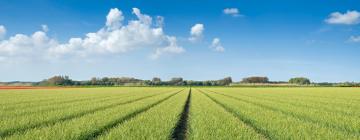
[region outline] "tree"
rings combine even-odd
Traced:
[[[294,84],[306,85],[311,83],[311,82],[308,78],[302,77],[298,77],[294,78],[291,78],[289,81],[289,83]]]
[[[245,83],[269,83],[269,79],[266,77],[261,77],[253,76],[255,77],[251,77],[243,78],[244,79],[240,82]]]
[[[151,82],[152,85],[160,85],[161,83],[161,79],[157,77],[154,77]]]
[[[179,77],[175,77],[173,78],[168,82],[172,85],[183,85],[183,78]]]
[[[217,81],[217,85],[219,85],[223,86],[228,85],[232,83],[232,78],[231,77],[227,77],[223,79]]]
[[[151,80],[154,82],[161,82],[161,79],[157,77],[155,77]]]
[[[96,77],[92,77],[94,78],[91,78],[90,83],[92,85],[97,85],[98,83],[98,79]]]
[[[46,84],[47,85],[60,85],[65,86],[72,85],[75,83],[67,76],[54,76],[44,81]]]

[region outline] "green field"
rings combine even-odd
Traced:
[[[0,139],[60,139],[64,140],[77,139],[152,139],[156,140],[163,139],[211,139],[215,140],[244,139],[360,139],[360,88],[225,88],[211,87],[207,88],[169,87],[110,87],[108,88],[80,88],[48,89],[0,90]]]

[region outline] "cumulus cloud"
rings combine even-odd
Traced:
[[[158,59],[161,55],[169,53],[179,54],[185,52],[185,51],[181,46],[180,48],[177,44],[177,41],[175,37],[167,37],[167,39],[168,39],[170,43],[169,46],[162,48],[157,48],[157,49],[154,54],[151,55],[151,58],[154,59]]]
[[[220,52],[224,52],[225,50],[221,43],[219,38],[214,38],[210,46],[210,47],[213,51]]]
[[[117,29],[121,26],[122,22],[124,19],[124,17],[122,13],[119,9],[115,8],[111,8],[107,16],[106,17],[106,26],[110,29]]]
[[[0,40],[5,37],[6,33],[6,28],[2,25],[0,25]]]
[[[349,42],[360,43],[360,36],[351,36],[348,40]]]
[[[239,10],[236,8],[225,8],[223,11],[224,14],[233,16],[234,17],[238,17],[242,15],[239,14]]]
[[[28,58],[37,59],[42,56],[41,55],[45,54],[48,48],[57,46],[58,43],[54,39],[50,39],[46,34],[46,33],[42,31],[38,31],[29,36],[22,34],[17,34],[11,37],[7,40],[4,40],[0,42],[0,55],[3,59],[1,60],[5,60],[8,58],[19,58],[26,59]]]
[[[195,42],[201,40],[203,36],[203,32],[205,29],[204,30],[204,25],[202,24],[198,24],[200,23],[196,24],[191,28],[190,32],[190,36],[189,40],[193,42]]]
[[[163,27],[164,23],[164,17],[160,16],[157,16],[156,19],[156,26],[159,27]]]
[[[346,13],[334,12],[329,15],[328,19],[325,19],[325,22],[329,24],[342,24],[349,25],[358,24],[360,21],[360,12],[353,10],[355,11],[347,11]]]
[[[141,22],[147,25],[153,24],[152,23],[152,18],[150,16],[142,14],[140,10],[141,9],[135,8],[133,8],[133,14],[135,14],[139,20]]]
[[[25,56],[49,58],[79,57],[83,57],[103,55],[116,55],[145,47],[153,47],[155,52],[154,58],[157,58],[164,54],[176,54],[184,52],[185,49],[177,45],[176,37],[173,37],[165,34],[162,27],[154,25],[151,17],[141,13],[140,9],[136,8],[133,8],[133,13],[138,19],[129,21],[127,25],[122,24],[124,18],[121,11],[116,8],[110,10],[106,18],[105,26],[96,32],[87,33],[85,37],[81,38],[77,37],[71,38],[65,43],[60,43],[55,39],[49,38],[46,33],[48,30],[48,26],[41,26],[43,27],[42,31],[38,31],[30,36],[22,34],[18,34],[0,42],[0,56],[3,58],[8,58],[18,56],[24,57]]]

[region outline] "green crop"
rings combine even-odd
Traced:
[[[190,121],[189,125],[191,129],[188,131],[189,139],[212,139],[216,140],[223,139],[262,139],[265,137],[257,133],[254,129],[250,127],[245,123],[241,121],[233,115],[212,101],[203,94],[197,90],[194,90],[192,99],[192,103],[190,107],[190,118],[189,116]]]
[[[49,140],[56,139],[64,140],[107,139],[150,139],[155,140],[178,139],[200,140],[239,139],[348,139],[360,139],[360,88],[252,88],[202,87],[193,88],[179,87],[107,87],[105,88],[75,88],[53,89],[2,90],[0,90],[0,139],[18,140],[37,139]]]
[[[150,109],[145,113],[138,116],[114,128],[105,135],[99,138],[102,139],[125,139],[129,138],[136,139],[168,139],[172,137],[171,134],[173,132],[177,122],[180,117],[188,95],[188,90],[185,90],[168,100],[162,103],[157,106]]]

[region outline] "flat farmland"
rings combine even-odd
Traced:
[[[39,88],[33,89],[0,89],[0,139],[50,139],[76,140],[99,139],[188,139],[212,139],[216,140],[221,139],[360,139],[360,88],[263,88],[199,87],[108,87],[104,88],[57,88],[43,89]]]

